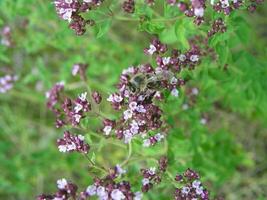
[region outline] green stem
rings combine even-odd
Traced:
[[[130,140],[128,147],[128,154],[126,159],[122,162],[120,166],[122,166],[126,165],[129,161],[131,157],[132,153],[132,144]]]
[[[169,22],[174,21],[178,19],[182,18],[182,16],[178,16],[178,17],[169,18],[165,19],[167,18],[161,18],[151,19],[152,22]],[[140,18],[130,18],[122,16],[114,16],[113,19],[121,21],[140,21]]]
[[[167,174],[172,184],[176,187],[176,184],[175,179],[172,175],[168,170],[166,170],[166,174]]]
[[[104,173],[105,174],[109,173],[108,172],[104,167],[97,166],[94,162],[92,162],[90,158],[89,159],[88,155],[84,154],[86,158],[89,162],[91,164],[90,167],[94,168]]]

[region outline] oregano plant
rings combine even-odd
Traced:
[[[243,16],[249,15],[257,10],[263,4],[263,0],[192,0],[188,1],[168,0],[56,0],[43,2],[39,11],[45,14],[45,7],[53,6],[53,12],[48,23],[49,34],[58,33],[55,37],[45,37],[42,24],[35,25],[32,18],[21,20],[16,27],[0,21],[4,25],[1,30],[1,43],[6,54],[13,56],[18,65],[24,61],[23,56],[35,60],[30,72],[14,73],[12,67],[4,67],[4,74],[0,79],[0,93],[21,97],[30,102],[37,103],[42,109],[39,115],[44,116],[40,124],[48,122],[48,127],[40,125],[40,129],[59,133],[52,139],[55,159],[48,161],[56,165],[61,162],[55,158],[63,158],[74,164],[71,172],[61,171],[56,174],[49,173],[49,165],[47,175],[39,179],[55,180],[48,183],[50,190],[38,190],[37,200],[84,200],[88,199],[111,200],[169,199],[182,200],[195,200],[224,199],[223,195],[215,193],[234,173],[241,164],[247,166],[251,164],[240,145],[233,142],[231,136],[220,126],[222,122],[216,122],[216,128],[210,126],[210,121],[222,114],[223,109],[232,103],[234,108],[243,101],[232,99],[230,93],[234,86],[225,89],[217,90],[216,85],[227,85],[238,74],[245,79],[244,72],[235,68],[235,73],[230,71],[232,66],[236,64],[240,53],[239,42],[248,43],[247,23]],[[23,52],[24,44],[16,43],[15,38],[23,38],[25,32],[38,29],[39,33],[33,41],[25,39],[27,49]],[[64,60],[69,66],[58,66],[51,60]],[[40,99],[36,95],[30,96],[33,85],[40,94]],[[0,61],[10,65],[9,57],[0,56]],[[61,41],[56,44],[50,43],[49,39]],[[48,65],[56,66],[52,71],[48,70]],[[37,55],[44,49],[47,54]],[[64,32],[70,34],[65,41]],[[252,58],[248,57],[248,64],[252,63]],[[61,29],[52,28],[60,25]],[[40,100],[45,95],[45,102]],[[137,39],[140,44],[134,44]],[[59,57],[55,52],[61,52]],[[17,4],[19,11],[21,5]]]

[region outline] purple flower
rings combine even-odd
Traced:
[[[2,77],[0,77],[0,93],[5,93],[12,89],[14,84],[14,81],[15,83],[18,79],[18,77],[16,76],[10,75],[6,75]]]
[[[175,179],[178,183],[179,181],[181,185],[182,183],[182,186],[178,188],[177,187],[175,191],[174,198],[176,200],[191,199],[195,199],[208,200],[209,198],[208,191],[203,187],[201,181],[199,180],[200,178],[198,174],[194,171],[190,169],[188,169],[182,174],[184,175],[177,175]]]
[[[133,0],[126,0],[123,2],[122,9],[127,13],[134,13],[135,9],[135,1]]]
[[[84,136],[80,135],[72,135],[69,131],[65,131],[64,134],[64,138],[60,139],[57,140],[58,147],[59,151],[64,153],[67,152],[71,152],[75,151],[86,154],[89,152],[90,147],[84,140]]]
[[[91,19],[86,19],[81,16],[81,13],[89,12],[91,10],[101,5],[103,1],[104,0],[54,0],[55,7],[58,14],[60,18],[69,22],[69,27],[75,31],[77,35],[82,35],[85,33],[86,29],[86,25],[90,25],[91,26],[95,24],[93,20]]]

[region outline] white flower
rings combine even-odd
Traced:
[[[139,132],[139,128],[133,127],[131,127],[130,130],[133,135],[137,134]]]
[[[148,51],[149,54],[152,55],[153,55],[156,50],[156,47],[152,44],[150,44]]]
[[[91,0],[82,0],[87,3],[91,3],[93,1]]]
[[[63,153],[67,152],[67,146],[65,145],[60,145],[58,146],[59,152],[63,152]]]
[[[195,180],[194,182],[193,180],[192,187],[196,188],[200,188],[199,187],[201,184],[201,182],[197,180]]]
[[[195,16],[199,17],[203,17],[204,13],[204,8],[202,7],[198,8],[194,8],[194,12]]]
[[[159,143],[164,137],[164,135],[160,134],[162,133],[158,133],[154,136],[155,138]]]
[[[108,200],[109,196],[108,198],[108,192],[105,192],[105,194],[101,196],[99,196],[99,200]]]
[[[184,54],[180,54],[182,55],[179,55],[178,59],[183,62],[186,60],[186,56]]]
[[[192,55],[191,54],[190,59],[192,62],[197,62],[199,60],[199,56],[197,55]]]
[[[134,111],[137,107],[137,102],[132,102],[128,104],[130,105],[129,106],[130,110]]]
[[[109,135],[112,129],[112,126],[105,126],[103,130],[105,133],[105,135]]]
[[[124,131],[123,135],[124,133],[124,141],[125,143],[129,143],[132,139],[133,136],[131,132],[129,131],[131,130],[128,130]]]
[[[81,104],[77,103],[74,108],[74,112],[77,113],[83,109],[83,106]]]
[[[168,57],[163,57],[162,60],[163,64],[166,65],[170,63],[170,59],[172,58]]]
[[[200,188],[196,188],[196,194],[201,195],[203,194],[203,187],[198,187]]]
[[[143,105],[139,105],[136,107],[136,111],[141,113],[145,113],[146,111],[146,110]]]
[[[185,104],[182,105],[182,109],[185,110],[187,110],[189,107],[189,105],[185,103]]]
[[[177,97],[179,96],[179,92],[175,87],[173,90],[172,88],[171,95]]]
[[[128,119],[132,118],[132,116],[133,112],[131,110],[127,110],[125,111],[124,112],[124,120],[128,120]]]
[[[122,74],[127,74],[134,73],[135,70],[134,67],[129,67],[128,69],[124,69],[122,72]]]
[[[61,14],[63,14],[62,17],[63,19],[69,21],[70,22],[72,18],[71,18],[73,10],[71,9],[64,9],[63,13]]]
[[[146,124],[146,121],[144,120],[140,120],[142,121],[138,121],[138,125],[141,126]]]
[[[106,191],[104,187],[103,186],[99,186],[97,189],[96,194],[100,197],[105,196],[107,192]]]
[[[161,96],[161,95],[160,91],[157,91],[154,96],[155,97],[160,98]]]
[[[116,168],[118,175],[121,175],[126,173],[126,170],[122,168],[121,167],[121,166],[117,164],[116,167]]]
[[[138,101],[142,101],[146,98],[142,95],[138,96]]]
[[[85,101],[87,96],[87,92],[83,92],[85,93],[81,93],[79,97],[79,98],[81,101]]]
[[[79,140],[84,141],[85,137],[84,136],[79,134],[78,137]]]
[[[134,120],[132,120],[131,125],[130,123],[131,127],[138,129],[139,129],[139,127],[138,123]]]
[[[127,90],[125,90],[124,93],[124,97],[128,98],[130,96],[130,92]]]
[[[138,123],[134,120],[133,120],[130,125],[131,125],[131,126],[130,130],[133,135],[137,134],[139,131],[139,127]]]
[[[74,64],[76,65],[73,65],[72,71],[72,75],[75,76],[76,76],[79,71],[80,67],[78,64]]]
[[[181,192],[184,194],[188,194],[190,192],[190,188],[188,187],[183,187]]]
[[[222,4],[222,8],[225,8],[229,7],[229,1],[227,0],[220,0],[221,4]]]
[[[107,99],[107,101],[111,102],[115,102],[119,103],[124,99],[119,95],[115,94],[111,94]]]
[[[150,168],[149,168],[148,172],[150,175],[154,175],[156,171],[156,167],[152,167]]]
[[[178,80],[176,79],[178,78],[172,77],[170,81],[171,84],[176,84]]]
[[[76,149],[77,148],[75,143],[72,142],[71,144],[67,145],[67,151],[71,151]]]
[[[57,187],[60,189],[65,189],[65,188],[67,185],[68,184],[65,178],[57,180]]]
[[[150,182],[148,178],[144,178],[142,181],[142,185],[146,185],[150,183],[148,182]]]
[[[194,95],[198,95],[199,93],[199,92],[198,88],[193,88],[192,91],[193,96]]]
[[[74,1],[72,0],[65,0],[65,3],[70,4]]]
[[[204,125],[207,124],[207,119],[203,118],[200,120],[200,123]]]
[[[75,114],[74,116],[75,122],[79,123],[82,116],[78,114]]]
[[[145,139],[143,142],[143,146],[145,147],[149,147],[151,144],[150,140],[149,139]]]
[[[53,198],[53,200],[64,200],[64,198],[62,197],[57,197]]]
[[[158,74],[159,74],[163,73],[163,69],[160,67],[156,67],[155,69],[155,73]]]
[[[114,101],[118,103],[120,103],[123,99],[120,95],[116,95],[115,93],[114,97]]]
[[[114,98],[112,93],[110,96],[109,94],[109,98],[108,96],[107,101],[112,102],[114,101]]]
[[[86,192],[89,196],[91,196],[96,195],[97,189],[97,187],[95,185],[91,185],[87,187]]]
[[[140,192],[135,192],[134,196],[135,194],[134,199],[135,200],[141,200],[143,196],[144,195]]]
[[[114,200],[121,200],[125,199],[125,195],[118,189],[114,189],[111,193],[111,198]]]

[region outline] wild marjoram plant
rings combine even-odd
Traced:
[[[151,42],[144,52],[149,58],[149,62],[123,70],[117,85],[117,92],[111,94],[107,99],[111,104],[115,112],[120,114],[117,119],[111,119],[105,111],[100,109],[100,105],[103,100],[100,93],[96,91],[92,91],[86,77],[87,64],[78,63],[73,66],[72,75],[80,75],[86,91],[73,98],[64,91],[65,83],[57,83],[47,94],[47,106],[55,115],[57,128],[65,127],[63,138],[57,140],[58,150],[63,153],[77,152],[83,155],[90,162],[90,169],[97,170],[93,183],[79,191],[77,185],[63,178],[57,181],[57,193],[50,195],[41,194],[37,199],[42,200],[90,199],[95,196],[102,200],[121,200],[125,199],[132,200],[139,200],[158,183],[168,182],[175,192],[169,197],[178,200],[195,200],[200,199],[205,200],[209,199],[209,193],[200,181],[200,175],[189,167],[183,174],[172,175],[168,170],[168,155],[160,155],[160,159],[152,158],[144,158],[156,160],[158,165],[140,169],[140,175],[135,176],[142,187],[138,190],[134,190],[131,185],[131,180],[127,180],[127,166],[131,160],[133,144],[142,142],[143,146],[148,148],[164,141],[171,127],[163,119],[164,113],[161,107],[169,96],[179,97],[179,88],[186,84],[188,78],[182,76],[182,71],[192,70],[200,64],[202,58],[208,56],[212,58],[217,56],[213,49],[208,47],[207,39],[219,32],[226,32],[226,25],[221,17],[210,23],[211,27],[206,34],[190,39],[188,50],[170,48],[156,37]],[[194,23],[198,26],[205,22],[204,12],[211,7],[216,12],[221,12],[227,15],[237,9],[246,7],[252,12],[261,1],[252,1],[248,3],[238,0],[229,1],[225,0],[207,2],[203,0],[193,0],[189,2],[179,2],[167,0],[167,3],[180,9],[186,16],[194,18]],[[125,160],[112,168],[101,166],[88,156],[94,143],[88,144],[84,135],[90,132],[98,132],[98,134],[92,133],[97,137],[111,139],[116,143],[118,139],[128,145],[128,154]],[[86,19],[81,15],[101,6],[104,0],[55,0],[54,3],[59,16],[70,23],[69,27],[75,31],[78,36],[85,33],[87,24],[92,25],[97,25],[97,21]],[[82,121],[95,118],[101,121],[103,125],[100,131],[83,126]],[[122,2],[122,7],[125,12],[134,14],[136,1],[132,0]],[[117,19],[110,7],[107,16]],[[138,17],[141,23],[148,19],[143,15]],[[154,5],[155,1],[145,1],[144,3],[150,6]],[[136,152],[141,159],[143,154]],[[76,135],[73,130],[82,133]],[[142,159],[134,161],[138,162]]]

